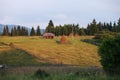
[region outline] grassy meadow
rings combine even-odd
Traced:
[[[88,43],[82,42],[81,40],[85,39],[89,39],[93,38],[93,36],[89,36],[71,37],[67,37],[68,43],[66,44],[61,44],[57,42],[60,40],[60,37],[57,37],[53,39],[44,39],[41,37],[35,37],[37,36],[31,37],[9,37],[1,36],[0,39],[0,64],[6,64],[7,66],[8,67],[4,70],[0,71],[0,80],[119,80],[119,77],[110,77],[106,76],[104,72],[101,67],[102,67],[99,61],[101,59],[100,58],[97,51],[99,47]],[[38,70],[42,70],[43,71],[39,71],[36,75],[36,73]]]
[[[80,41],[80,39],[92,38],[93,37],[89,37],[85,36],[87,37],[80,36],[82,37],[72,38],[67,38],[69,42],[68,44],[60,44],[56,42],[61,39],[59,38],[61,37],[57,37],[53,39],[44,39],[40,37],[0,37],[0,42],[10,45],[9,44],[15,45],[14,46],[15,49],[19,49],[24,51],[33,56],[37,58],[35,59],[39,62],[43,63],[58,64],[66,64],[71,65],[88,66],[96,66],[100,67],[101,66],[99,61],[100,59],[97,52],[98,47],[94,45],[93,45]],[[5,47],[4,45],[3,48],[1,44],[0,49],[1,50],[5,48],[6,50],[6,47],[10,48],[13,48],[8,46]]]

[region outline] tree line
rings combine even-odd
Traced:
[[[39,26],[38,25],[36,31],[33,26],[31,30],[29,34],[28,28],[21,26],[13,27],[10,31],[7,24],[6,26],[5,24],[2,35],[5,36],[29,36],[27,35],[34,36],[40,36],[41,35],[41,31]]]
[[[120,17],[117,22],[112,23],[112,22],[107,23],[103,22],[105,23],[98,22],[98,24],[94,18],[92,22],[88,24],[86,28],[80,27],[79,24],[65,24],[62,26],[63,25],[54,26],[54,24],[52,20],[49,21],[48,25],[45,30],[46,33],[53,33],[57,36],[61,36],[64,35],[68,36],[72,33],[74,35],[93,35],[101,33],[102,31],[106,31],[118,33],[120,32]],[[27,27],[26,29],[26,27],[16,26],[18,27],[13,27],[9,33],[9,29],[7,25],[6,25],[3,30],[3,31],[2,35],[5,36],[29,36],[27,35],[34,36],[39,36],[43,35],[41,33],[40,26],[37,26],[37,27],[36,31],[33,26],[31,30],[29,34]]]
[[[103,23],[99,22],[98,24],[95,19],[91,22],[93,23],[88,24],[87,29],[87,33],[85,34],[90,35],[94,35],[101,32],[102,31],[106,31],[119,33],[120,31],[120,17],[117,23],[116,22],[112,23],[113,22],[105,23],[106,22]]]
[[[53,33],[57,36],[66,35],[67,36],[72,33],[73,35],[77,35],[75,34],[80,35],[94,35],[102,32],[103,31],[107,31],[119,33],[120,31],[120,17],[117,23],[116,22],[112,23],[113,22],[105,23],[106,22],[103,23],[99,22],[98,24],[94,18],[93,21],[91,23],[90,22],[86,28],[81,27],[80,29],[79,24],[66,24],[62,26],[61,25],[57,26],[54,26],[53,22],[51,21],[53,20],[50,20],[47,27],[46,28],[45,32],[49,32]]]

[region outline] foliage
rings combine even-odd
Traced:
[[[54,26],[54,24],[52,20],[49,21],[48,25],[45,30],[45,32],[52,33],[53,33],[57,36],[67,35],[65,36],[67,36],[71,33],[73,33],[74,37],[76,35],[74,34],[85,35],[95,35],[103,31],[107,31],[115,33],[119,33],[120,31],[120,19],[119,17],[117,24],[116,22],[112,23],[113,22],[109,22],[105,23],[107,22],[101,23],[103,22],[97,22],[94,18],[92,22],[88,24],[87,28],[82,28],[84,27],[80,28],[82,27],[78,25],[80,24],[65,24],[62,26],[63,25]],[[15,28],[15,27],[11,29],[11,32],[9,32],[9,29],[7,25],[6,25],[3,30],[3,31],[2,35],[5,36],[10,36],[8,35],[15,36],[28,36],[28,31],[25,27],[17,26],[17,28]],[[38,35],[36,36],[41,35],[41,33],[39,28],[38,26],[36,31],[32,28],[31,32],[32,30],[31,35],[33,36]]]
[[[102,40],[100,39],[84,39],[80,41],[86,42],[97,46],[99,46],[101,44]]]
[[[86,35],[85,30],[86,29],[83,28],[79,29],[79,35]]]
[[[96,33],[94,39],[101,39],[102,40],[111,36],[112,37],[113,37],[118,33],[111,32],[107,30],[108,31],[100,31],[97,35]]]
[[[119,65],[120,59],[120,48],[119,50],[120,46],[120,35],[114,38],[110,37],[104,40],[103,41],[99,48],[99,55],[101,56],[101,60],[100,60],[104,70],[107,72],[105,73],[112,74],[119,74],[120,76],[120,71],[119,73],[120,69],[120,63]]]
[[[39,36],[41,35],[40,27],[38,25],[37,28],[36,35]]]
[[[91,70],[84,68],[82,68],[81,71],[69,72],[63,73],[63,72],[61,73],[57,72],[53,74],[54,73],[50,72],[48,75],[48,72],[43,70],[39,70],[41,69],[37,70],[34,74],[34,72],[30,73],[25,73],[26,71],[22,73],[16,74],[10,74],[10,73],[6,75],[2,76],[1,74],[0,76],[0,80],[119,80],[120,78],[120,76],[106,76],[103,72],[102,74],[100,70],[100,74],[96,69],[94,72],[94,69],[89,69]],[[51,71],[55,71],[54,70],[54,67],[53,67]],[[59,69],[59,68],[60,67],[56,68]]]
[[[93,21],[89,26],[88,24],[87,30],[88,28],[88,33],[89,35],[93,35],[98,32],[98,30],[97,23],[95,19],[93,19]]]
[[[45,78],[50,76],[50,74],[49,74],[43,70],[38,69],[35,73],[34,76],[38,78]]]
[[[30,33],[30,36],[35,36],[36,34],[33,26]]]
[[[78,24],[74,25],[76,24],[66,24],[62,26],[60,25],[55,27],[55,34],[56,36],[60,36],[64,35],[69,36],[72,32],[73,34],[74,35],[79,33],[79,25]]]
[[[92,23],[88,24],[87,29],[87,35],[92,35],[97,34],[102,31],[106,31],[118,33],[120,32],[120,17],[117,24],[116,22],[115,24],[115,21],[112,25],[112,22],[108,23],[103,22],[105,23],[98,22],[100,23],[97,23],[95,19],[94,19]]]
[[[52,21],[53,20],[50,20],[47,27],[46,28],[45,32],[52,33],[54,33],[54,25]]]
[[[3,30],[3,34],[1,35],[5,36],[9,36],[9,29],[7,25],[6,25]]]

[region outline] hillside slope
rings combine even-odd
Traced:
[[[56,43],[56,39],[57,40],[61,39],[59,37],[54,39],[45,39],[38,37],[3,37],[1,38],[0,36],[0,42],[10,43],[12,42],[16,48],[18,48],[26,51],[30,54],[34,56],[40,60],[38,61],[41,61],[45,63],[60,64],[68,64],[72,65],[89,66],[101,66],[99,61],[100,59],[97,52],[98,47],[97,46],[82,42],[79,40],[83,37],[77,38],[68,38],[68,39],[70,43],[68,44],[60,44]]]
[[[13,49],[9,47],[6,47],[6,50],[1,48],[0,49],[0,64],[4,64],[8,66],[27,66],[40,65],[41,63],[37,61],[37,59],[26,52],[19,50]]]

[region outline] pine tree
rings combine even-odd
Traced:
[[[97,25],[97,26],[100,32],[101,31],[103,30],[102,27],[102,23],[100,21]]]
[[[14,29],[14,34],[15,32],[14,36],[17,36],[17,30],[15,26]]]
[[[93,33],[91,34],[95,35],[93,34],[98,33],[98,29],[96,20],[94,19],[91,26],[92,26],[92,31]]]
[[[94,35],[94,34],[99,32],[99,27],[98,29],[97,23],[95,19],[93,19],[92,23],[87,27],[89,35]]]
[[[39,26],[37,26],[37,29],[36,36],[40,36],[41,35],[41,31]]]
[[[75,25],[74,33],[75,35],[79,33],[79,24]]]
[[[67,27],[65,25],[63,28],[63,35],[68,35]]]
[[[3,36],[9,36],[9,29],[7,25],[5,26],[4,27],[3,32]]]
[[[109,31],[113,31],[112,28],[112,22],[110,22],[109,25]]]
[[[117,27],[115,22],[114,21],[113,28],[113,32],[117,32]]]
[[[30,33],[30,36],[35,36],[35,31],[33,26]]]
[[[90,30],[91,30],[90,27],[89,23],[87,26],[87,35],[91,35],[92,34]]]
[[[53,20],[50,20],[47,27],[46,28],[45,32],[55,33],[54,32],[54,25],[52,21]]]
[[[79,28],[79,35],[86,35],[84,29],[85,28],[81,28],[80,30]]]
[[[15,36],[15,32],[13,27],[11,30],[11,36]]]
[[[117,24],[117,32],[120,32],[120,17]]]
[[[21,36],[21,29],[19,25],[17,28],[17,36]]]
[[[3,37],[6,33],[6,27],[4,25],[3,34],[2,33]]]
[[[28,36],[28,30],[29,29],[25,28],[25,36]]]
[[[59,36],[59,26],[57,26],[54,28],[54,32],[56,36]]]
[[[23,36],[25,35],[25,31],[23,26],[20,31],[22,32],[20,32],[22,37]]]
[[[27,27],[22,27],[21,30],[21,36],[28,36],[28,32],[26,28]]]

